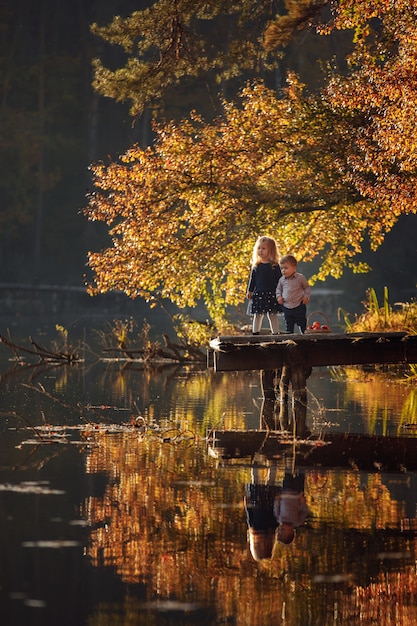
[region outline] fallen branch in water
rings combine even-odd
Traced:
[[[109,326],[109,331],[95,331],[99,338],[102,345],[102,351],[113,354],[115,359],[124,357],[130,360],[140,360],[147,364],[159,361],[167,361],[181,364],[206,362],[206,351],[200,347],[206,344],[187,339],[185,332],[178,335],[179,343],[174,343],[167,334],[162,334],[164,345],[159,341],[150,337],[151,326],[145,319],[141,331],[136,333],[137,324],[135,320],[131,318],[127,320],[114,320]]]
[[[19,345],[2,335],[0,335],[0,342],[2,343],[11,349],[16,358],[20,358],[22,354],[32,355],[38,357],[39,362],[44,362],[63,363],[61,362],[72,363],[77,362],[80,360],[76,352],[71,350],[65,351],[59,351],[55,352],[41,346],[30,337],[29,340],[34,349],[32,349]]]
[[[205,360],[205,356],[202,351],[195,347],[187,344],[174,344],[167,335],[162,335],[165,343],[165,349],[158,342],[152,343],[145,347],[111,347],[103,348],[103,352],[111,352],[115,354],[124,355],[130,359],[140,358],[147,362],[158,359],[163,359],[181,363],[194,362],[200,362]]]

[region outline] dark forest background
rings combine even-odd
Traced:
[[[99,56],[109,68],[120,66],[122,52],[115,46],[109,46],[89,32],[93,21],[105,26],[116,15],[126,16],[150,3],[130,0],[1,0],[0,14],[0,283],[46,284],[81,286],[85,283],[87,250],[99,250],[106,242],[106,232],[97,224],[91,224],[81,214],[91,182],[88,168],[92,162],[113,160],[135,142],[145,146],[152,142],[151,113],[146,110],[139,119],[132,120],[127,106],[99,96],[92,88],[92,59]],[[391,300],[409,300],[415,295],[417,259],[416,246],[417,216],[403,217],[378,252],[364,255],[374,269],[367,275],[346,274],[340,281],[327,280],[326,286],[354,294],[359,302],[364,299],[366,289],[372,285],[377,291],[387,284]],[[286,69],[295,69],[312,90],[321,83],[320,59],[329,59],[335,55],[341,64],[349,45],[347,34],[326,38],[301,33],[297,40],[287,48],[278,69],[264,79],[279,90],[284,82]],[[238,81],[216,87],[194,81],[168,94],[160,116],[176,119],[187,116],[193,107],[209,118],[219,113],[215,90],[221,89],[222,96],[232,98],[245,81],[245,77]],[[303,270],[308,276],[309,270],[304,266]]]

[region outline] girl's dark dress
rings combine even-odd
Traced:
[[[277,529],[278,523],[274,515],[274,505],[276,497],[280,494],[281,489],[277,486],[273,485],[269,485],[255,484],[251,483],[246,485],[245,509],[247,518],[248,527],[256,531],[265,531]]]
[[[278,303],[276,297],[276,288],[281,275],[281,271],[278,265],[273,265],[270,263],[259,263],[257,266],[252,268],[249,281],[248,290],[252,295],[249,310],[249,314],[256,314],[277,313],[281,312],[282,308]]]

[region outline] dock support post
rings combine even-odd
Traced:
[[[263,399],[274,399],[274,401],[276,397],[275,388],[275,381],[277,374],[277,370],[260,370],[260,381]]]
[[[306,369],[302,366],[298,365],[297,367],[291,367],[291,374],[292,396],[292,422],[290,425],[290,430],[293,429],[295,423],[295,432],[296,436],[304,437],[306,430],[307,395],[306,382]]]
[[[279,426],[278,418],[276,408],[276,380],[280,372],[279,370],[260,370],[260,379],[262,394],[262,404],[260,416],[260,429],[263,430],[268,429],[277,430]]]
[[[288,391],[291,378],[291,371],[289,366],[283,365],[282,371],[279,383],[279,418],[281,430],[289,430],[289,426],[288,397]]]
[[[312,370],[301,363],[295,363],[291,365],[284,365],[282,369],[274,370],[261,370],[260,378],[263,400],[260,419],[260,429],[278,429],[289,431],[295,431],[296,436],[303,437],[307,431],[306,421],[307,405],[307,394],[306,381]],[[291,414],[288,407],[289,387],[291,383],[292,391]],[[277,415],[277,405],[276,382],[279,378],[279,409]]]
[[[259,426],[260,430],[279,430],[279,422],[277,410],[277,404],[276,400],[263,398],[262,403],[260,415],[260,422]]]

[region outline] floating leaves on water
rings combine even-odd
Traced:
[[[351,574],[347,573],[339,573],[335,574],[320,574],[313,577],[313,582],[316,583],[337,584],[350,582],[351,578]]]
[[[170,600],[158,600],[154,602],[150,602],[145,604],[144,608],[158,611],[163,612],[173,611],[180,612],[187,612],[196,611],[200,609],[201,605],[197,603],[182,602],[178,601]]]
[[[34,608],[42,608],[46,607],[46,602],[39,599],[29,598],[24,600],[24,604],[29,607]]]
[[[398,551],[400,552],[393,551],[389,551],[391,552],[380,552],[376,554],[377,559],[382,560],[397,560],[410,559],[413,557],[412,556],[411,552],[407,551]]]
[[[62,495],[66,493],[65,491],[56,489],[49,488],[49,482],[45,481],[36,482],[32,481],[28,481],[14,484],[10,483],[4,483],[0,484],[0,491],[6,492],[13,492],[30,494],[53,495]]]
[[[87,520],[85,519],[74,519],[76,520],[71,520],[67,523],[71,526],[76,526],[85,527],[89,526],[89,524]]]
[[[8,597],[12,600],[22,600],[24,605],[33,608],[43,608],[46,606],[46,602],[44,600],[33,598],[27,598],[23,592],[11,592]]]
[[[30,541],[22,542],[22,547],[29,548],[41,548],[56,549],[74,547],[78,547],[82,544],[80,542],[72,540],[39,540],[35,541]]]
[[[35,432],[39,438],[24,439],[15,447],[20,448],[24,445],[47,445],[54,444],[89,445],[94,444],[96,435],[126,433],[136,434],[140,440],[155,438],[165,443],[177,443],[185,441],[192,443],[196,440],[196,432],[187,429],[183,430],[169,425],[162,427],[155,422],[149,423],[143,418],[139,417],[128,423],[116,424],[96,423],[54,426],[47,424],[22,428],[21,430]]]
[[[192,487],[200,487],[207,486],[212,487],[216,485],[216,483],[214,480],[210,481],[196,480],[179,480],[175,481],[176,486],[177,485],[186,485]]]

